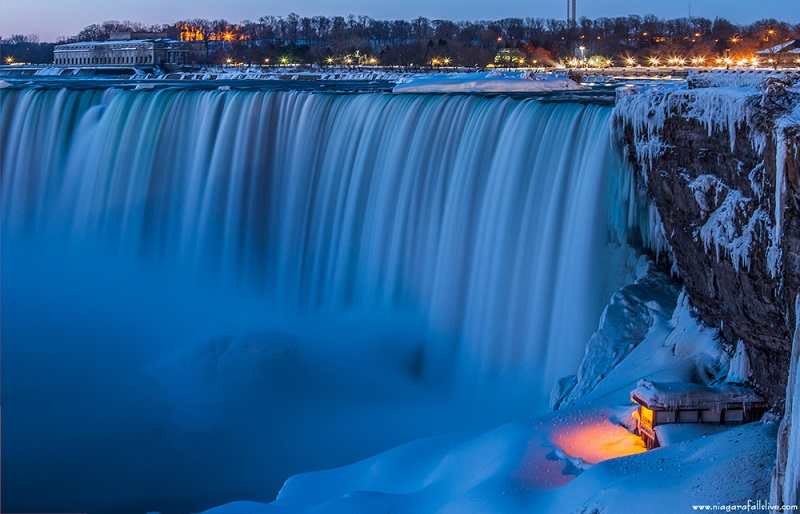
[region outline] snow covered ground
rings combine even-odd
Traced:
[[[621,342],[603,356],[588,346],[580,395],[561,398],[562,408],[542,415],[507,424],[483,432],[445,435],[413,442],[345,467],[294,476],[288,480],[273,503],[236,502],[211,509],[205,514],[316,512],[531,512],[561,513],[582,512],[636,512],[645,506],[648,512],[669,513],[693,511],[692,505],[744,505],[768,500],[770,471],[774,463],[777,422],[771,420],[725,429],[718,427],[708,431],[672,430],[665,447],[645,452],[642,441],[630,433],[634,408],[629,395],[640,379],[702,383],[722,381],[728,372],[729,356],[716,337],[717,331],[697,321],[685,293],[679,294],[664,276],[645,263],[640,268],[638,282],[619,290],[607,309],[594,340]],[[585,379],[600,368],[604,370],[598,383]],[[630,314],[624,324],[620,310]]]
[[[533,73],[529,72],[496,72],[421,75],[412,77],[407,81],[396,85],[393,90],[394,93],[442,93],[465,92],[540,92],[588,89],[562,75]]]

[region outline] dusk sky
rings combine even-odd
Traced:
[[[3,0],[0,4],[0,35],[7,37],[13,34],[38,34],[42,41],[55,41],[58,37],[75,35],[85,26],[107,20],[128,20],[146,23],[166,23],[189,18],[227,19],[232,22],[255,20],[264,15],[285,15],[293,11],[303,16],[361,14],[381,19],[410,19],[420,16],[456,20],[498,19],[506,17],[525,17],[564,18],[566,10],[564,0],[545,2],[541,1],[507,0],[503,2],[485,2],[450,0],[431,2],[427,0],[405,0],[401,2],[377,2],[373,0],[339,0],[333,7],[328,0],[300,0],[293,2],[254,2],[250,0],[228,0],[224,2],[200,2],[188,0],[142,0],[119,2],[104,0],[76,0],[70,3],[59,0]],[[793,22],[800,22],[800,8],[795,0],[691,0],[691,15],[710,18],[725,17],[736,23],[747,23],[766,18],[773,18]],[[650,13],[667,18],[684,17],[689,14],[689,0],[683,0],[658,2],[633,0],[578,0],[578,15],[591,18]]]

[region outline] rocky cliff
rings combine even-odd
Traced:
[[[621,89],[615,111],[615,127],[626,157],[637,173],[641,197],[646,196],[656,212],[648,231],[662,235],[649,241],[662,241],[695,306],[708,324],[717,324],[730,347],[742,340],[750,356],[754,384],[784,413],[778,435],[776,465],[772,473],[771,504],[795,505],[800,494],[800,433],[797,372],[800,355],[800,150],[800,73],[711,74],[691,76],[684,86]]]
[[[717,325],[732,348],[740,340],[744,341],[753,366],[753,380],[772,402],[781,402],[785,393],[792,333],[795,325],[794,302],[800,288],[800,157],[800,77],[796,74],[713,74],[693,75],[685,85],[620,89],[615,113],[615,128],[624,146],[625,155],[638,174],[640,186],[658,211],[651,231],[660,231],[666,240],[669,255],[693,302],[707,323]]]

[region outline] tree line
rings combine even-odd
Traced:
[[[209,64],[232,62],[251,64],[278,63],[333,64],[429,65],[433,62],[446,62],[452,65],[482,67],[493,61],[501,48],[517,48],[527,63],[546,66],[577,57],[603,56],[618,63],[627,58],[641,62],[654,56],[664,58],[675,55],[687,57],[728,55],[735,58],[800,36],[800,25],[769,19],[743,25],[734,24],[723,18],[709,19],[700,17],[665,19],[650,15],[590,19],[582,16],[574,25],[565,20],[530,17],[480,21],[453,21],[420,17],[410,20],[380,20],[365,16],[303,17],[291,12],[286,16],[264,16],[255,21],[232,23],[226,20],[187,19],[164,25],[148,25],[127,21],[108,21],[87,26],[74,36],[62,39],[58,43],[107,40],[113,32],[160,32],[168,30],[182,39],[202,42],[205,47],[205,61]],[[36,36],[13,35],[7,39],[0,39],[0,54],[16,61],[37,62],[52,62],[52,43],[41,43]]]

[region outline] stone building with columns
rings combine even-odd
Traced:
[[[56,45],[54,49],[54,64],[58,66],[82,67],[87,66],[95,67],[144,66],[158,66],[173,67],[200,62],[204,54],[204,46],[202,42],[191,42],[172,39],[161,33],[114,33],[108,41],[80,42]]]

